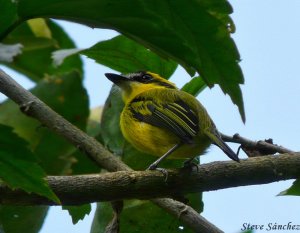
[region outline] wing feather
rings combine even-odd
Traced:
[[[157,127],[161,127],[168,130],[179,137],[183,142],[188,143],[193,143],[193,137],[196,136],[199,130],[199,121],[197,116],[190,106],[180,99],[170,103],[166,102],[159,104],[152,100],[147,100],[139,99],[134,101],[135,108],[132,104],[130,111],[133,113],[134,118],[139,121],[147,123]]]

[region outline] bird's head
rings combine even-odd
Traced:
[[[175,85],[157,74],[151,72],[145,71],[139,71],[141,72],[131,73],[126,75],[122,75],[110,73],[106,73],[105,76],[111,81],[122,89],[123,93],[123,98],[125,102],[127,102],[133,99],[134,97],[143,92],[154,88],[166,88],[177,89]]]

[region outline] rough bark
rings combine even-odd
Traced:
[[[124,171],[109,173],[91,175],[71,176],[49,176],[47,179],[51,187],[64,205],[78,205],[86,203],[106,201],[113,201],[127,199],[150,199],[162,197],[172,197],[181,196],[188,193],[209,191],[240,186],[260,184],[264,184],[284,180],[296,178],[300,176],[300,153],[294,153],[292,154],[275,155],[261,157],[251,158],[243,160],[239,163],[233,162],[215,162],[202,165],[193,171],[186,169],[168,170],[168,177],[166,182],[164,175],[158,171]],[[33,205],[54,205],[56,204],[43,197],[33,194],[30,195],[20,190],[11,190],[3,185],[0,188],[0,203],[4,204]],[[154,200],[154,202],[160,204]]]

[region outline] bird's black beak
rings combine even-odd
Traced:
[[[123,75],[121,75],[110,73],[105,73],[105,76],[111,81],[115,84],[117,85],[125,81],[129,81],[130,79],[127,77]]]

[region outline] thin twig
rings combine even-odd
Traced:
[[[56,113],[44,103],[21,86],[8,75],[0,69],[0,91],[19,105],[21,110],[26,114],[40,121],[44,125],[59,135],[65,138],[77,148],[78,148],[82,151],[99,165],[109,171],[127,170],[127,171],[131,170],[129,167],[108,151],[97,141],[80,130]],[[202,222],[202,220],[197,213],[191,212],[186,215],[181,215],[180,220],[189,227],[196,232],[200,232],[203,227],[207,226],[207,222]],[[170,213],[174,213],[175,206],[169,205],[171,200],[164,202],[165,198],[160,200],[156,200],[156,204]],[[193,221],[191,225],[191,214],[195,219],[199,218],[197,222]],[[210,232],[211,229],[206,229],[201,232]],[[222,231],[216,228],[216,232],[222,232]],[[179,212],[174,216],[180,216]],[[211,226],[214,227],[213,223]]]
[[[221,134],[222,137],[224,141],[236,143],[241,144],[242,148],[248,150],[257,151],[264,155],[279,153],[293,153],[295,152],[291,150],[275,144],[273,144],[271,139],[265,140],[253,141],[249,139],[243,137],[238,134],[234,134],[233,136],[229,136],[224,134]]]

